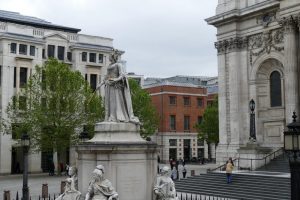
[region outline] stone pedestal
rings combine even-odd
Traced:
[[[239,167],[242,169],[251,169],[253,170],[262,166],[267,162],[267,163],[271,160],[264,160],[263,158],[270,153],[271,153],[272,149],[270,148],[264,147],[260,147],[259,144],[249,142],[245,147],[241,147],[238,149],[239,159],[240,157],[239,163]]]
[[[77,146],[76,149],[78,156],[77,162],[78,168],[78,174],[79,190],[84,194],[86,193],[93,171],[97,165],[102,164],[105,168],[104,176],[111,181],[117,192],[122,200],[153,200],[153,184],[157,174],[157,145],[153,142],[148,142],[142,139],[139,134],[139,125],[128,123],[103,122],[101,123],[97,123],[95,129],[95,135],[92,139]]]

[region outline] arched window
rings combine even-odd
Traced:
[[[270,76],[270,93],[271,107],[282,106],[281,83],[280,73],[277,71],[273,71]]]

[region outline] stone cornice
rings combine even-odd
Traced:
[[[246,37],[234,37],[236,38],[231,38],[224,40],[216,42],[215,43],[215,47],[218,51],[218,53],[222,53],[235,51],[235,50],[247,48],[248,44],[248,38]]]

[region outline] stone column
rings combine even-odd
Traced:
[[[296,24],[291,15],[290,17],[281,19],[281,23],[284,29],[285,36],[284,41],[284,48],[285,58],[284,62],[285,84],[285,106],[286,110],[285,111],[286,123],[290,123],[292,120],[293,111],[296,111],[296,113],[299,113],[299,103],[298,78],[297,55],[297,46],[296,28]]]

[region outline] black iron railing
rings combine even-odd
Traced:
[[[264,163],[259,167],[265,167],[266,169],[267,164],[273,159],[274,159],[278,156],[284,154],[284,152],[283,148],[280,148],[275,151],[269,154],[262,158],[237,158],[233,159],[234,165],[237,166],[238,169],[243,169],[251,171],[256,168],[253,168],[253,161],[263,161]],[[209,169],[208,172],[219,171],[224,171],[226,167],[226,163],[224,164],[212,169]],[[248,160],[250,163],[250,167],[245,167],[241,166],[241,161],[244,160]]]

